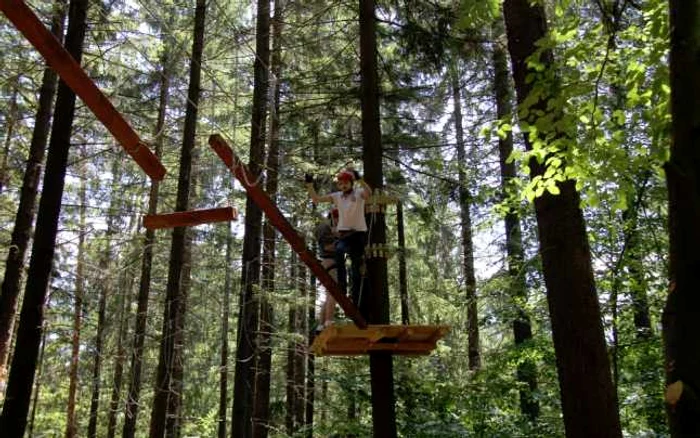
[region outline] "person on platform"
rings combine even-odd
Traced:
[[[337,191],[324,195],[318,195],[314,187],[312,175],[306,175],[306,185],[308,193],[314,203],[327,202],[333,203],[338,212],[338,219],[337,228],[338,238],[335,244],[335,260],[337,272],[337,279],[340,289],[347,294],[347,270],[345,262],[346,254],[351,260],[351,299],[359,307],[361,297],[362,267],[367,232],[368,228],[365,219],[365,203],[372,193],[371,187],[364,181],[356,170],[349,168],[339,172],[336,176]]]

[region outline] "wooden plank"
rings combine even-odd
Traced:
[[[81,99],[117,140],[126,151],[152,180],[162,180],[166,172],[165,168],[107,98],[97,87],[77,62],[65,49],[60,42],[41,22],[38,18],[22,0],[0,0],[0,9],[14,25],[39,52],[45,59],[47,63],[61,78]]]
[[[224,138],[217,134],[212,134],[209,139],[209,144],[245,189],[248,195],[263,211],[267,216],[271,224],[277,228],[293,249],[340,306],[348,317],[360,328],[366,328],[367,324],[357,308],[341,290],[338,285],[322,266],[313,253],[308,249],[304,240],[289,222],[260,186],[256,178],[247,168],[234,153]]]
[[[224,222],[232,221],[237,219],[237,212],[235,208],[231,207],[225,207],[223,208],[218,208],[188,211],[154,215],[148,215],[144,217],[144,226],[148,229],[154,229],[171,228],[187,226],[194,226],[207,223]]]
[[[352,325],[335,324],[321,333],[313,342],[312,349],[317,356],[330,355],[334,356],[359,355],[367,354],[371,352],[388,352],[398,355],[427,355],[436,348],[437,340],[449,331],[449,326],[415,326],[393,325],[370,325],[363,331]]]

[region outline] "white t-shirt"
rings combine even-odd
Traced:
[[[355,188],[350,194],[346,195],[342,192],[334,192],[330,194],[337,209],[339,214],[337,229],[341,231],[355,230],[356,231],[367,231],[367,227],[365,219],[365,199],[361,196],[364,192],[364,188]]]

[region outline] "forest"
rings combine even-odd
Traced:
[[[694,437],[700,432],[700,0],[278,0],[240,2],[225,0],[0,0],[0,303],[0,437],[215,437],[219,438],[350,437]],[[340,290],[318,264],[317,228],[330,213],[330,204],[311,202],[309,185],[322,194],[333,192],[344,168],[371,188],[359,303],[340,296],[332,328],[317,334],[324,299]],[[354,324],[363,334],[382,324],[403,334],[374,349],[336,356],[310,347],[324,335]],[[426,352],[402,355],[402,342],[422,327],[440,330]],[[161,215],[215,209],[217,221],[157,222]]]

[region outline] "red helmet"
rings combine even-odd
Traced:
[[[353,182],[355,178],[352,172],[346,170],[342,170],[344,171],[339,172],[336,176],[337,181],[344,181]]]

